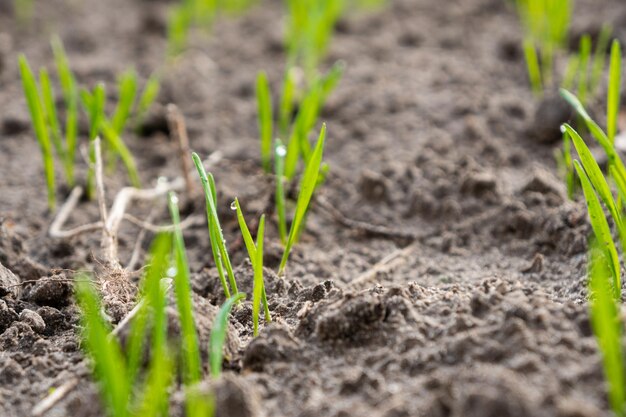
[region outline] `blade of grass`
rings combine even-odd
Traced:
[[[284,189],[284,167],[285,157],[287,150],[278,138],[275,145],[275,177],[276,185],[275,198],[276,210],[278,221],[278,226],[281,243],[285,246],[287,239],[286,201]]]
[[[215,256],[216,254],[214,250],[214,262],[222,262],[228,275],[232,293],[237,294],[238,290],[229,256],[225,245],[225,241],[217,213],[216,204],[216,194],[214,181],[212,175],[207,175],[200,158],[196,153],[192,153],[192,158],[199,174],[205,195],[207,210],[207,215],[210,238],[212,247],[216,247],[219,253],[217,259]]]
[[[171,383],[174,369],[174,364],[166,344],[167,340],[166,299],[166,292],[162,283],[170,262],[169,256],[172,250],[172,238],[170,234],[163,233],[156,237],[151,247],[149,265],[143,283],[143,291],[146,302],[146,310],[152,313],[151,359],[145,385],[138,401],[138,407],[137,415],[145,417],[163,415],[168,406],[168,397],[167,390]],[[129,364],[133,363],[129,358]]]
[[[593,94],[597,91],[601,81],[605,63],[607,50],[610,42],[611,34],[613,30],[611,25],[603,25],[598,38],[592,64],[591,86],[591,90]]]
[[[138,125],[142,122],[151,106],[153,105],[157,98],[160,91],[160,79],[157,73],[151,75],[147,82],[141,95],[137,106],[136,119],[136,125]]]
[[[228,320],[232,307],[241,300],[246,298],[246,293],[239,293],[227,299],[220,309],[215,319],[213,329],[211,330],[209,352],[210,352],[209,356],[210,368],[212,377],[217,378],[221,374],[223,358],[223,347],[226,336],[226,333],[228,325]]]
[[[610,268],[602,250],[598,250],[592,245],[589,263],[589,290],[591,294],[590,307],[591,324],[602,355],[604,373],[607,381],[609,401],[616,416],[623,416],[626,410],[626,379],[624,373],[623,351],[621,343],[622,331],[622,324],[619,317],[619,312],[609,279],[611,275]]]
[[[583,103],[585,103],[587,98],[589,86],[589,63],[591,51],[591,37],[587,34],[582,37],[580,41],[579,64],[578,93],[577,93],[579,100]]]
[[[588,177],[579,161],[575,160],[574,165],[580,179],[588,209],[588,212],[593,232],[610,262],[610,267],[613,284],[614,297],[618,297],[621,290],[620,277],[620,268],[619,259],[615,245],[613,241],[608,223],[596,194]]]
[[[39,144],[41,150],[48,195],[48,206],[50,210],[54,210],[56,204],[55,187],[55,180],[54,165],[51,142],[46,125],[44,112],[35,78],[31,69],[24,55],[19,55],[19,67],[23,88],[30,114],[36,138]]]
[[[52,39],[51,44],[60,83],[66,104],[71,101],[76,99],[77,90],[74,76],[70,68],[68,58],[62,43],[58,36],[54,36]]]
[[[279,126],[280,134],[284,137],[288,136],[289,125],[291,121],[294,103],[296,88],[296,80],[295,69],[291,68],[286,71],[282,91],[279,113]]]
[[[51,84],[48,72],[43,68],[42,68],[39,75],[42,107],[47,124],[51,139],[57,153],[64,162],[66,161],[65,152],[60,126],[58,120],[54,93]]]
[[[105,116],[101,116],[100,122],[100,126],[103,134],[108,143],[111,147],[121,159],[127,171],[130,181],[133,186],[138,188],[141,187],[141,183],[134,157],[115,129],[107,119]]]
[[[295,243],[300,232],[300,228],[303,220],[308,209],[309,204],[316,187],[319,172],[323,155],[324,144],[326,137],[326,125],[324,124],[321,130],[317,143],[301,181],[299,194],[296,206],[295,214],[291,226],[288,238],[279,268],[279,275],[283,274],[285,266],[292,248]]]
[[[74,182],[74,163],[76,154],[78,130],[78,91],[75,79],[69,65],[69,61],[66,54],[61,41],[57,36],[54,36],[51,43],[61,88],[65,102],[66,108],[65,143],[67,152],[68,176],[68,185],[73,186]]]
[[[266,319],[269,314],[266,296],[264,298],[265,292],[263,273],[263,244],[265,225],[265,215],[262,215],[259,222],[256,244],[256,260],[254,270],[253,299],[253,336],[258,336],[259,318],[260,307],[262,303],[266,308]]]
[[[109,337],[110,328],[104,321],[100,313],[101,309],[99,298],[92,284],[87,282],[90,279],[86,276],[80,276],[75,286],[77,300],[81,310],[81,319],[85,329],[85,346],[94,363],[94,370],[104,401],[113,416],[120,417],[128,416],[127,406],[131,387],[127,378],[125,362],[117,339]]]
[[[161,279],[165,276],[169,261],[169,255],[171,251],[172,237],[166,233],[156,236],[151,248],[148,268],[142,283],[140,303],[140,309],[132,324],[128,345],[128,377],[130,381],[134,381],[138,372],[142,357],[145,337],[151,313],[153,317],[152,352],[153,358],[159,358],[164,354],[165,342],[164,312],[165,306],[164,292],[161,287]]]
[[[173,241],[173,245],[175,256],[176,272],[174,280],[174,286],[181,328],[181,338],[183,361],[183,379],[185,386],[190,386],[196,383],[200,380],[202,371],[195,324],[194,320],[189,268],[186,256],[182,231],[180,225],[180,217],[178,207],[178,198],[171,192],[168,200],[170,212],[174,226]],[[188,408],[191,404],[187,404]]]
[[[621,214],[614,199],[609,186],[602,172],[593,155],[580,136],[570,125],[564,123],[563,127],[571,139],[580,158],[580,161],[590,181],[597,193],[608,209],[620,233],[620,240],[622,244],[622,248],[626,251],[626,229],[624,228]]]
[[[537,54],[534,44],[531,40],[526,40],[523,45],[523,49],[526,61],[529,79],[533,93],[538,97],[541,97],[543,93],[541,71]]]
[[[124,130],[126,123],[129,118],[134,105],[137,92],[137,76],[135,70],[128,70],[119,77],[118,84],[118,90],[119,98],[118,103],[111,119],[111,126],[118,135],[121,135]]]
[[[619,111],[620,103],[621,75],[621,49],[619,41],[615,40],[612,45],[611,50],[609,77],[609,83],[607,97],[607,136],[610,143],[614,143],[617,130],[617,120]]]
[[[266,73],[262,71],[257,76],[256,90],[258,113],[258,125],[260,134],[261,152],[261,158],[263,169],[269,173],[271,169],[272,141],[272,107],[269,84]]]
[[[254,272],[254,279],[253,302],[256,303],[259,297],[264,307],[265,320],[271,323],[271,317],[267,300],[263,277],[263,248],[262,243],[265,226],[265,215],[261,216],[257,233],[257,243],[254,242],[246,222],[237,197],[234,202],[237,213],[237,217],[244,241]],[[258,305],[255,310],[255,304],[253,308],[254,337],[257,335],[258,327]],[[257,289],[261,292],[257,299]],[[261,242],[261,246],[259,249],[259,242]]]

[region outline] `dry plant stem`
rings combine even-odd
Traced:
[[[178,145],[179,154],[184,175],[185,184],[187,192],[190,197],[194,195],[194,183],[192,179],[192,168],[189,156],[191,154],[185,121],[184,117],[175,104],[167,104],[167,120],[170,133],[174,138]]]
[[[108,222],[108,217],[107,213],[105,195],[103,175],[103,168],[100,141],[100,137],[96,137],[94,141],[95,167],[95,172],[96,192],[101,220],[103,225],[101,246],[104,259],[108,267],[120,268],[119,261],[117,255],[117,234],[113,232]]]
[[[76,186],[71,192],[69,196],[57,214],[57,215],[51,224],[49,230],[49,236],[53,238],[64,239],[79,235],[85,233],[102,229],[102,222],[99,222],[82,225],[72,229],[66,230],[62,229],[69,217],[76,207],[84,192],[83,188],[80,186]]]
[[[125,268],[128,271],[133,270],[139,259],[140,254],[142,245],[145,238],[147,229],[142,227],[139,232],[137,239],[133,248],[133,251],[129,260]],[[155,205],[150,212],[145,221],[148,223],[152,222],[157,213],[158,209]]]
[[[380,261],[351,281],[347,285],[349,288],[356,289],[363,286],[376,279],[379,274],[389,272],[407,262],[409,255],[417,248],[419,241],[415,241],[406,247],[395,251],[387,255]]]
[[[62,399],[78,385],[79,380],[74,377],[67,381],[34,406],[32,410],[32,415],[35,417],[39,417],[43,415]]]
[[[339,210],[335,207],[323,196],[317,196],[316,200],[320,206],[332,216],[334,220],[346,227],[366,233],[375,236],[379,236],[408,241],[412,241],[418,239],[422,239],[428,236],[415,232],[389,228],[384,226],[376,225],[367,222],[355,220],[348,218]]]
[[[131,187],[123,188],[117,195],[107,219],[107,223],[111,232],[116,233],[122,218],[150,231],[155,232],[172,231],[172,226],[159,226],[140,220],[135,217],[125,213],[126,208],[132,200],[152,200],[166,194],[170,191],[179,191],[184,188],[184,179],[179,177],[170,182],[162,181],[153,189],[139,189]],[[83,225],[67,230],[63,230],[64,225],[77,205],[84,191],[82,187],[77,186],[72,191],[49,228],[49,236],[53,238],[64,239],[70,238],[84,233],[102,229],[104,224],[100,221]],[[184,228],[203,223],[201,216],[191,216],[183,221],[180,226]],[[202,163],[208,167],[214,165],[222,159],[222,153],[214,152]]]

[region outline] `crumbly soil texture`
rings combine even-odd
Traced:
[[[48,236],[55,214],[47,209],[41,160],[20,85],[16,59],[23,51],[33,67],[54,67],[49,42],[52,33],[61,35],[80,84],[92,86],[99,81],[107,82],[110,107],[115,101],[115,76],[133,65],[144,80],[154,71],[160,71],[163,80],[158,102],[138,133],[124,137],[136,157],[144,188],[153,186],[159,177],[180,177],[180,159],[164,118],[164,105],[175,103],[186,118],[191,148],[204,157],[219,151],[222,157],[211,168],[217,182],[220,216],[242,291],[251,292],[252,275],[230,203],[237,195],[250,222],[264,212],[270,217],[266,239],[266,284],[273,320],[252,339],[250,302],[244,303],[231,314],[224,377],[204,383],[215,392],[218,416],[264,416],[593,417],[610,415],[599,353],[590,327],[585,274],[588,225],[584,202],[568,200],[553,155],[560,146],[559,124],[572,117],[567,107],[549,93],[540,101],[530,94],[520,45],[522,36],[511,2],[497,0],[390,0],[385,8],[351,13],[340,20],[324,68],[342,59],[346,73],[321,114],[329,129],[325,157],[331,168],[311,207],[306,230],[292,255],[285,278],[274,275],[281,253],[273,209],[273,179],[260,171],[254,88],[257,71],[267,71],[276,100],[285,63],[282,2],[266,0],[242,16],[221,18],[209,35],[194,36],[188,51],[166,62],[166,16],[172,2],[154,0],[48,0],[37,2],[32,23],[17,24],[8,1],[0,2],[0,416],[32,416],[34,407],[59,386],[68,389],[43,416],[105,416],[81,346],[81,327],[71,285],[77,271],[86,271],[103,280],[112,278],[102,263],[99,230],[59,240]],[[213,318],[224,299],[210,253],[206,223],[192,225],[183,231],[191,265],[196,319],[204,355]],[[572,28],[572,50],[583,32],[596,36],[604,22],[612,24],[619,39],[626,45],[626,4],[620,0],[578,0]],[[153,233],[124,220],[119,232],[119,259],[124,266],[137,251],[136,272],[144,262]],[[132,203],[127,213],[157,224],[169,223],[165,200]],[[68,218],[67,229],[99,220],[97,202],[81,200]],[[107,204],[127,182],[122,166],[104,173]],[[204,215],[203,196],[180,193],[183,217]],[[131,310],[133,295],[106,303],[113,326]],[[172,393],[172,415],[183,415],[180,391]],[[57,190],[61,204],[71,191],[61,184]],[[121,277],[137,284],[140,272]],[[85,178],[85,162],[81,153],[79,177]],[[590,107],[602,115],[602,99]]]

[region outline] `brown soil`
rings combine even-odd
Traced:
[[[548,416],[588,417],[609,415],[599,355],[590,328],[586,303],[585,256],[588,228],[584,203],[567,201],[552,155],[559,142],[558,126],[569,114],[553,99],[539,107],[527,85],[517,20],[508,2],[500,0],[392,0],[386,9],[349,16],[341,21],[326,64],[343,59],[348,71],[322,113],[330,131],[326,155],[332,171],[310,213],[307,231],[292,256],[286,280],[268,272],[267,285],[274,322],[252,341],[249,305],[232,314],[226,377],[214,383],[219,416],[461,416],[465,417]],[[50,0],[38,3],[34,24],[23,28],[14,23],[8,1],[0,3],[0,261],[10,271],[0,268],[0,416],[26,416],[52,389],[75,377],[81,383],[46,415],[101,416],[96,390],[81,352],[77,311],[68,281],[76,270],[99,270],[99,232],[56,241],[46,235],[54,215],[47,211],[39,153],[31,131],[16,66],[18,52],[25,52],[33,66],[53,65],[48,40],[52,32],[61,34],[80,82],[89,85],[102,79],[112,85],[116,74],[133,64],[144,78],[163,64],[164,28],[168,2],[135,0],[81,1]],[[243,17],[220,21],[211,39],[201,41],[164,70],[161,104],[176,103],[187,118],[192,149],[204,156],[219,149],[225,156],[213,170],[218,186],[222,221],[244,291],[250,291],[250,273],[230,202],[237,195],[251,217],[271,208],[272,182],[259,171],[254,83],[257,70],[266,69],[277,92],[283,67],[280,1],[266,1]],[[184,232],[192,267],[199,327],[204,341],[217,305],[223,301],[209,253],[207,228],[198,226]],[[176,149],[157,111],[145,135],[126,139],[137,157],[144,185],[153,184],[159,176],[179,176]],[[619,0],[578,0],[573,37],[585,31],[596,32],[603,22],[612,22],[625,43],[626,4]],[[121,263],[129,260],[138,232],[137,227],[125,222],[120,235]],[[72,215],[72,226],[98,220],[97,204],[83,200]],[[122,168],[106,179],[109,202],[125,181]],[[184,200],[184,215],[204,213],[203,199]],[[268,243],[266,264],[275,270],[280,254],[279,245]],[[132,214],[145,219],[153,205],[133,205]],[[276,227],[270,224],[268,242],[276,242]],[[164,203],[156,220],[168,223]],[[173,396],[174,415],[180,415],[179,396]],[[59,188],[62,200],[70,190]]]

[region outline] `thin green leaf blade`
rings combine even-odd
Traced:
[[[226,337],[226,333],[228,325],[228,317],[233,306],[241,300],[246,298],[246,293],[238,293],[227,299],[220,309],[215,319],[213,328],[210,335],[209,356],[211,374],[215,379],[221,374],[223,358],[223,347]]]

